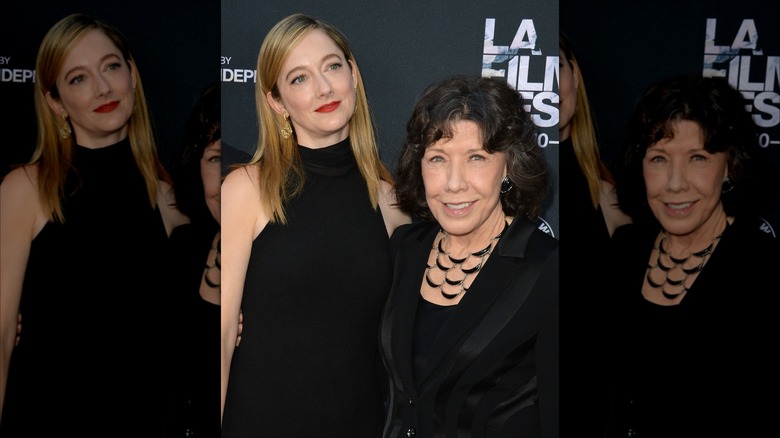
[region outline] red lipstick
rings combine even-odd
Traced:
[[[334,111],[340,106],[340,101],[334,101],[327,104],[323,105],[314,111],[318,112],[326,113]]]
[[[118,107],[119,103],[119,101],[114,101],[100,106],[94,110],[95,112],[102,113],[107,113],[112,111]]]

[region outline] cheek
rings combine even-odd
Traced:
[[[89,100],[85,98],[84,93],[79,90],[68,90],[68,91],[60,93],[60,103],[64,109],[66,111],[70,114],[82,109],[88,107]]]
[[[651,195],[659,192],[664,184],[664,179],[659,172],[655,171],[648,170],[647,168],[643,168],[643,175],[645,187],[648,195]]]
[[[438,180],[440,179],[438,172],[423,166],[421,174],[426,196],[436,192],[439,184]]]
[[[220,171],[219,167],[210,163],[208,164],[201,163],[201,174],[205,196],[208,197],[214,197],[220,195]]]
[[[702,178],[702,186],[701,191],[706,191],[714,195],[718,195],[721,193],[723,182],[723,177],[721,173],[717,173],[713,172],[711,175],[707,175],[706,178]]]

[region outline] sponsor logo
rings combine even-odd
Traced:
[[[758,142],[761,147],[780,144],[780,138],[773,139],[767,130],[780,124],[780,96],[777,89],[780,84],[780,56],[775,56],[765,53],[765,48],[760,45],[758,28],[754,19],[742,19],[735,33],[731,32],[737,23],[732,19],[707,18],[706,23],[703,69],[703,77],[725,77],[731,85],[740,91],[746,99],[746,106],[759,130],[765,130],[758,135]]]
[[[760,217],[761,223],[758,228],[762,232],[771,235],[771,236],[776,238],[777,237],[775,232],[773,228],[769,222],[765,219]]]
[[[508,45],[496,45],[494,41],[496,22],[496,18],[486,18],[485,23],[482,77],[503,77],[528,103],[524,107],[530,114],[535,125],[540,128],[551,128],[556,134],[559,117],[559,97],[557,92],[559,69],[559,58],[556,50],[553,56],[544,55],[538,44],[539,38],[534,21],[530,19],[522,19],[513,39]],[[557,144],[558,140],[552,140],[549,134],[542,129],[537,136],[537,145],[544,148],[551,144]]]
[[[0,68],[0,82],[28,83],[35,83],[35,70],[23,69],[12,69]]]
[[[538,229],[548,234],[552,237],[556,237],[554,231],[548,222],[543,219],[544,218],[539,217],[538,220]]]
[[[545,56],[538,46],[538,35],[533,19],[522,19],[512,42],[504,46],[494,44],[496,18],[486,18],[485,23],[482,77],[502,77],[530,103],[525,108],[530,113],[535,124],[540,127],[556,127],[559,119],[558,104],[558,94],[554,90],[557,85],[559,60],[556,51],[554,56]]]
[[[221,56],[221,63],[222,67],[220,73],[221,82],[233,82],[244,83],[249,82],[256,83],[256,70],[250,69],[243,69],[224,67],[230,65],[232,58],[231,56]]]

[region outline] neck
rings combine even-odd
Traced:
[[[451,235],[445,230],[442,231],[446,239],[445,242],[448,247],[446,251],[454,256],[465,256],[465,255],[481,249],[490,243],[497,236],[502,233],[507,222],[507,216],[503,212],[488,219],[478,231],[464,235]]]
[[[676,235],[664,230],[668,244],[667,250],[674,255],[680,255],[684,256],[694,252],[698,251],[707,246],[717,237],[721,235],[729,223],[729,219],[722,210],[719,214],[715,215],[708,221],[695,231],[684,235]]]

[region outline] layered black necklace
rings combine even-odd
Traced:
[[[221,282],[215,282],[209,278],[209,272],[216,272],[216,277],[219,278],[221,273],[221,238],[218,238],[215,246],[211,248],[211,251],[215,251],[215,256],[213,265],[209,265],[208,262],[205,264],[205,268],[203,278],[207,286],[214,289],[219,289],[221,285]]]
[[[654,264],[648,264],[646,272],[646,279],[649,286],[655,289],[660,289],[663,297],[673,301],[689,291],[692,281],[688,282],[689,277],[700,272],[708,260],[713,250],[723,233],[715,236],[707,247],[699,251],[690,253],[686,258],[674,258],[664,245],[668,242],[668,233],[663,230],[663,234],[654,248],[656,255]]]
[[[440,291],[441,295],[446,299],[452,300],[459,296],[469,289],[465,286],[468,276],[477,274],[482,268],[486,257],[491,254],[494,245],[501,237],[509,225],[505,220],[504,226],[501,232],[491,240],[487,246],[477,251],[469,253],[464,257],[460,258],[455,258],[448,252],[443,249],[443,241],[450,236],[444,230],[440,230],[442,236],[432,248],[435,252],[434,263],[430,265],[426,265],[425,280],[429,286]],[[430,274],[433,269],[441,271],[440,276],[444,279],[438,284],[431,279]],[[444,286],[455,289],[454,293],[447,293]],[[451,279],[451,272],[456,272],[456,267],[460,274]],[[475,263],[468,262],[472,258],[476,259]],[[448,262],[449,266],[444,265]]]

